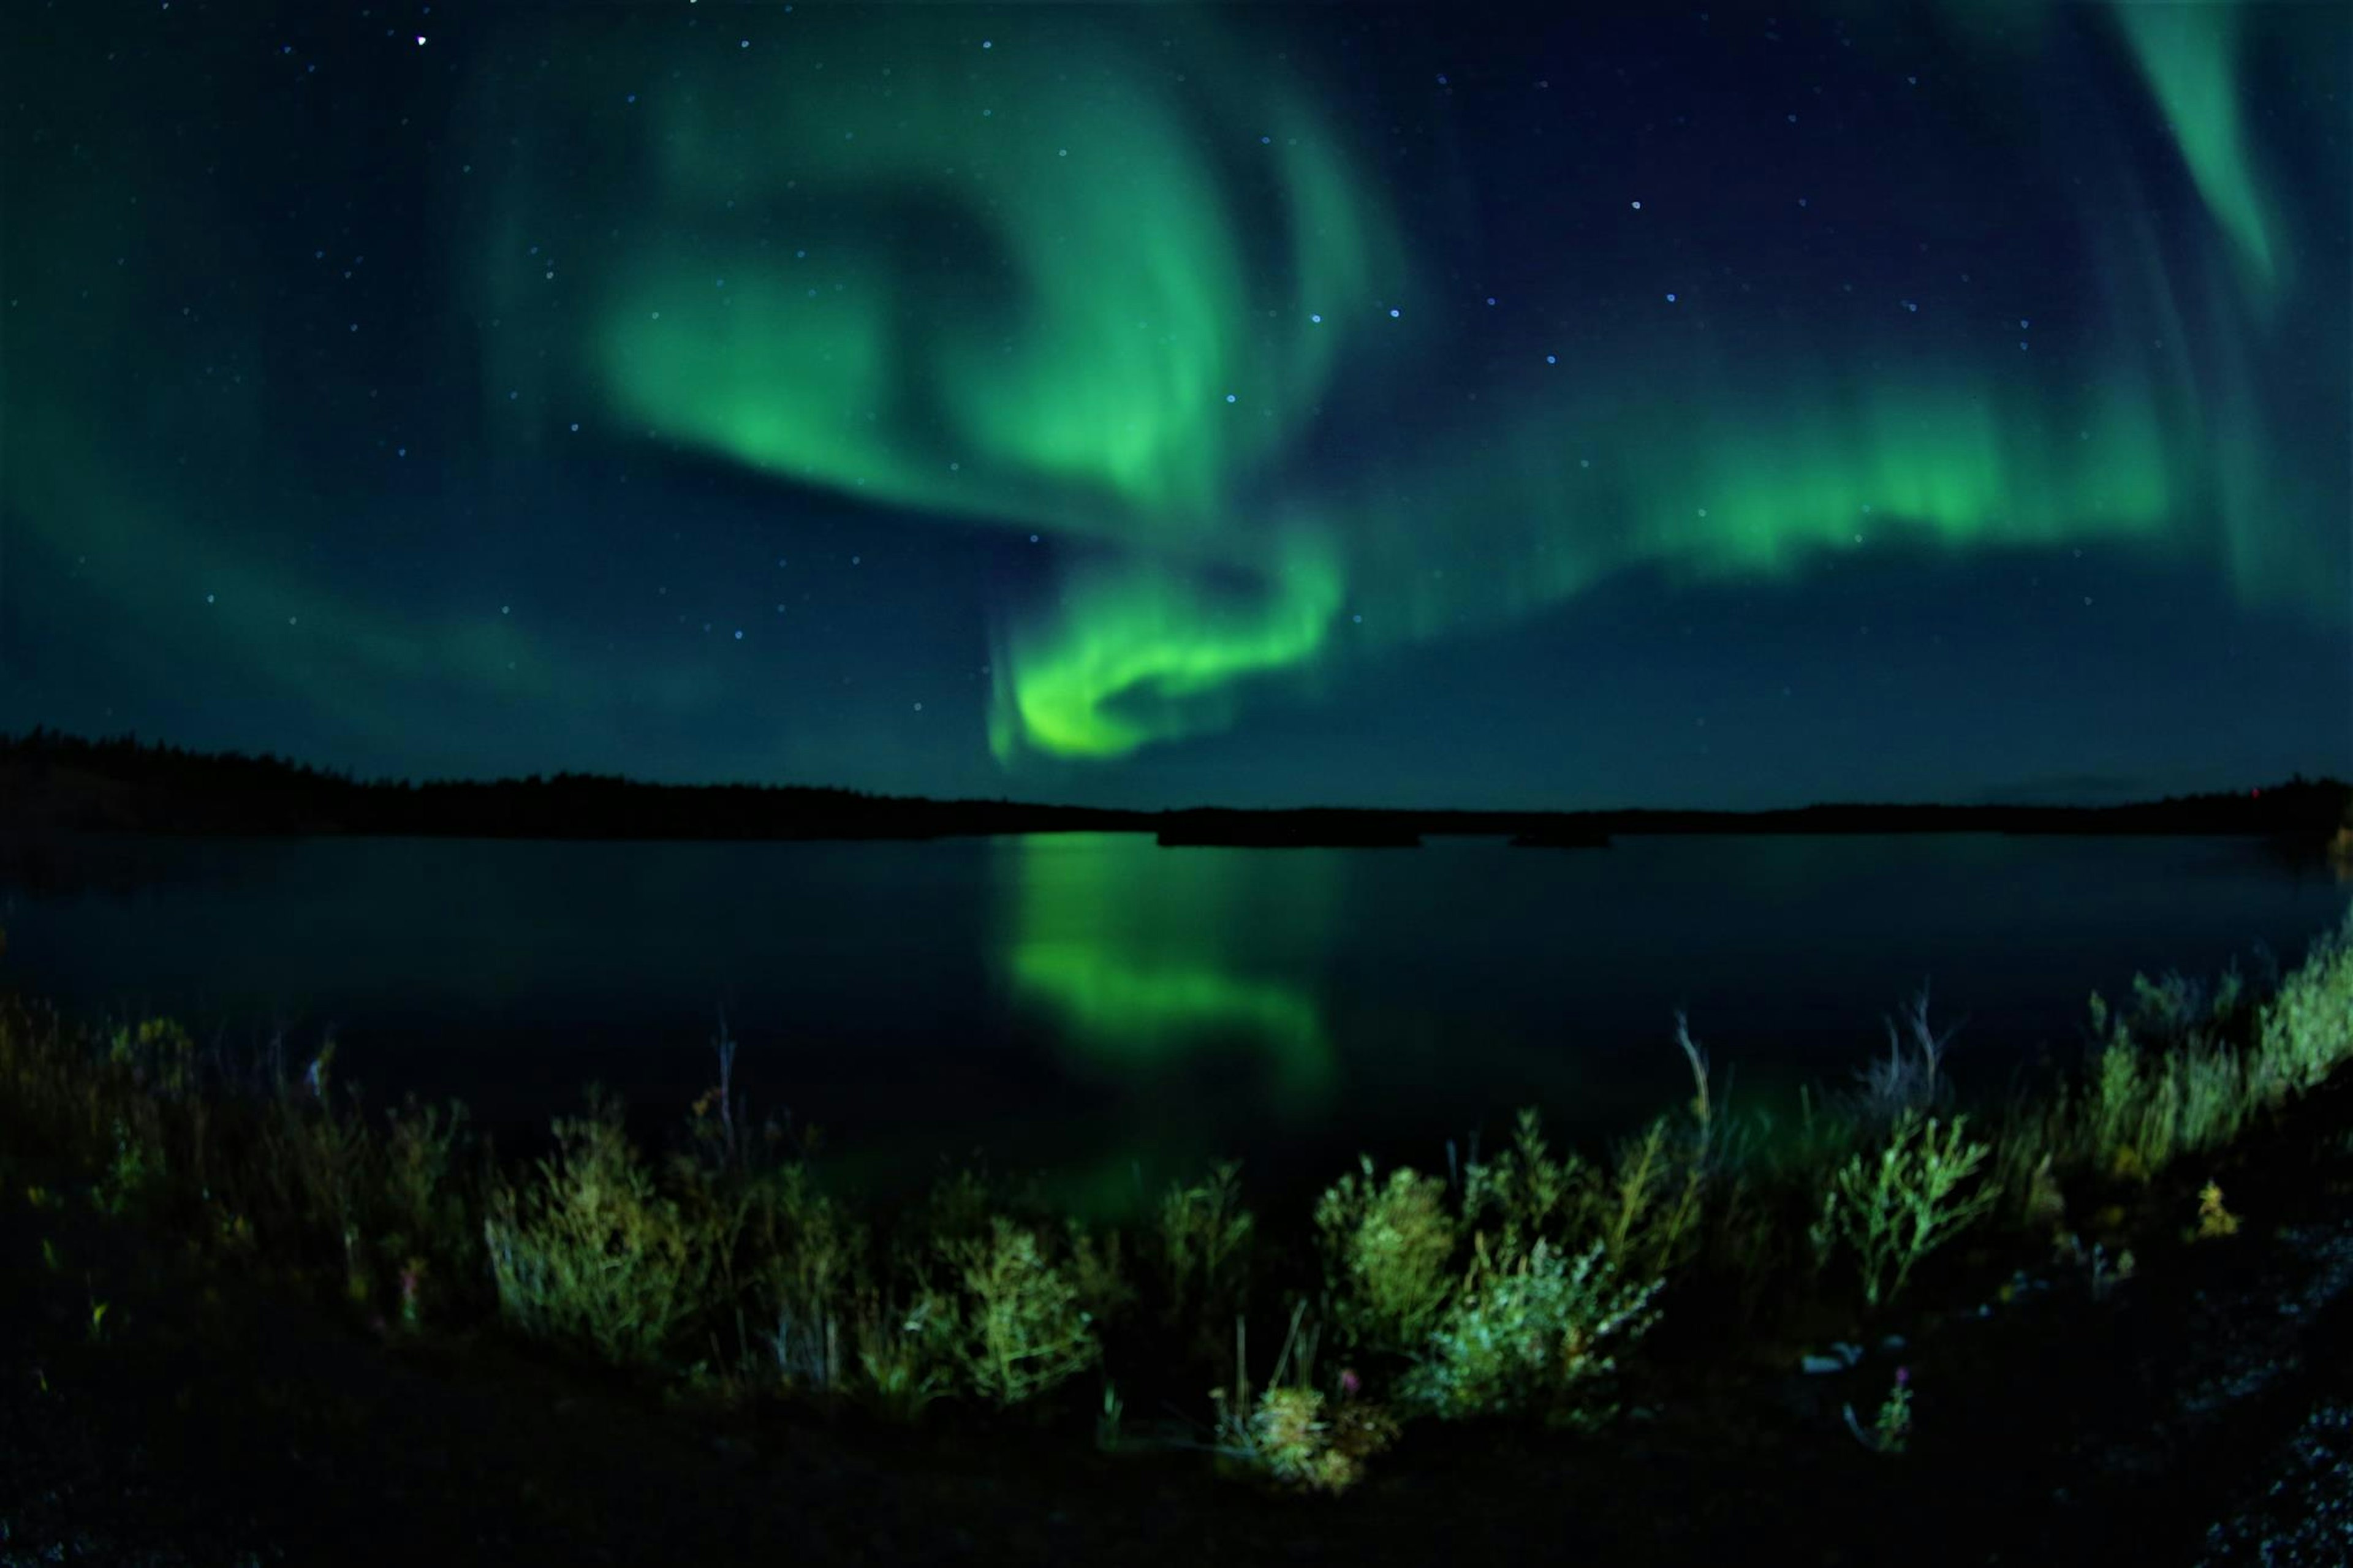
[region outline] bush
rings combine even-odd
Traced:
[[[1535,1108],[1525,1108],[1518,1113],[1513,1143],[1491,1163],[1472,1163],[1464,1173],[1463,1223],[1476,1226],[1492,1215],[1501,1222],[1500,1250],[1508,1258],[1522,1256],[1541,1237],[1589,1228],[1599,1205],[1599,1180],[1592,1167],[1571,1150],[1556,1158],[1542,1134],[1540,1115]]]
[[[730,1221],[750,1259],[752,1305],[762,1321],[775,1324],[767,1341],[779,1379],[787,1387],[823,1393],[838,1389],[842,1384],[842,1324],[864,1285],[867,1272],[867,1234],[831,1197],[818,1191],[807,1165],[797,1162],[751,1180]]]
[[[2258,1042],[2250,1074],[2252,1091],[2265,1103],[2274,1105],[2316,1088],[2353,1055],[2353,913],[2342,927],[2316,941],[2305,965],[2284,979],[2261,1018]]]
[[[1000,1405],[1015,1405],[1042,1394],[1096,1364],[1101,1351],[1078,1285],[1042,1255],[1036,1232],[1004,1216],[992,1216],[987,1239],[963,1237],[942,1244],[942,1257],[954,1268],[965,1300],[953,1345],[967,1386]]]
[[[1256,1225],[1252,1214],[1241,1205],[1238,1163],[1228,1162],[1214,1166],[1207,1180],[1188,1186],[1172,1183],[1157,1211],[1154,1257],[1162,1294],[1161,1316],[1164,1328],[1189,1332],[1189,1351],[1198,1359],[1210,1362],[1221,1353],[1225,1342],[1223,1325],[1246,1308],[1250,1247]]]
[[[653,1363],[705,1303],[712,1254],[690,1231],[676,1203],[659,1194],[652,1173],[626,1141],[618,1105],[592,1098],[589,1116],[554,1121],[557,1152],[535,1163],[536,1179],[519,1191],[501,1183],[495,1188],[483,1228],[501,1310],[507,1321],[527,1334],[580,1343],[617,1364]]]
[[[468,1198],[458,1154],[470,1144],[467,1110],[455,1101],[445,1110],[410,1100],[388,1118],[378,1194],[386,1247],[396,1253],[423,1255],[456,1272],[476,1265]]]
[[[1596,1384],[1615,1368],[1606,1342],[1638,1339],[1656,1319],[1647,1309],[1662,1283],[1620,1284],[1599,1244],[1570,1259],[1543,1239],[1512,1268],[1495,1268],[1482,1245],[1469,1287],[1451,1306],[1413,1367],[1398,1383],[1398,1398],[1446,1418],[1538,1410],[1553,1424],[1588,1426],[1613,1413],[1595,1399]]]
[[[1966,1116],[1942,1127],[1936,1119],[1906,1114],[1899,1118],[1875,1161],[1856,1153],[1833,1177],[1816,1231],[1818,1248],[1843,1240],[1853,1249],[1867,1304],[1874,1308],[1898,1295],[1918,1261],[1988,1212],[1999,1199],[2000,1188],[1987,1181],[1972,1182],[1991,1149],[1987,1144],[1965,1142]]]
[[[1334,1405],[1319,1391],[1303,1385],[1268,1387],[1248,1419],[1245,1457],[1259,1464],[1276,1481],[1325,1493],[1343,1492],[1362,1479],[1367,1460],[1392,1444],[1399,1429],[1394,1415],[1373,1402],[1344,1397]]]
[[[856,1322],[857,1354],[870,1400],[883,1415],[907,1421],[917,1419],[931,1403],[953,1391],[956,1369],[956,1345],[962,1331],[955,1300],[943,1293],[924,1289],[904,1304],[871,1290],[860,1298]]]
[[[1449,1266],[1458,1237],[1458,1224],[1445,1204],[1446,1183],[1404,1167],[1391,1173],[1386,1184],[1377,1183],[1372,1158],[1364,1156],[1360,1174],[1345,1176],[1320,1197],[1314,1215],[1325,1260],[1334,1321],[1345,1342],[1379,1351],[1413,1354],[1438,1323],[1454,1285]]]

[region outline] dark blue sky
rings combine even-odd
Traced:
[[[2353,770],[2347,13],[2326,5],[1629,10],[1548,22],[1474,8],[386,6],[73,4],[18,5],[0,26],[9,221],[0,243],[0,721],[284,753],[373,776],[594,771],[1122,804],[1764,806],[1833,798],[2105,800]]]

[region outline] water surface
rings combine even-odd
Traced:
[[[112,840],[108,878],[0,881],[5,979],[90,1016],[169,1014],[238,1042],[282,1032],[298,1055],[332,1030],[343,1069],[377,1098],[405,1089],[464,1096],[492,1121],[573,1107],[592,1078],[666,1115],[710,1081],[718,1018],[742,1041],[738,1086],[824,1131],[849,1171],[887,1184],[980,1148],[1000,1167],[1052,1169],[1066,1196],[1103,1209],[1218,1153],[1241,1155],[1277,1186],[1333,1175],[1360,1149],[1442,1164],[1443,1141],[1535,1102],[1566,1131],[1605,1137],[1690,1092],[1670,1031],[1677,1006],[1748,1103],[1774,1103],[1804,1079],[1841,1079],[1883,1040],[1880,1019],[1927,981],[1936,1018],[1961,1025],[1950,1062],[1964,1084],[1996,1089],[2037,1052],[2074,1053],[2091,991],[2121,992],[2136,970],[2209,973],[2266,945],[2289,964],[2345,910],[2345,889],[2244,838],[1628,837],[1604,851],[1552,851],[1441,838],[1409,851],[1163,849],[1134,835],[1063,835],[917,843],[568,843],[434,839]]]

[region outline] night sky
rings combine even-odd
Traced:
[[[1884,5],[1776,14],[1645,5],[1562,21],[1471,7],[726,6],[712,0],[535,6],[17,0],[2,19],[0,729],[49,724],[417,777],[575,770],[1113,804],[1761,807],[1823,799],[2104,801],[2353,770],[2350,15],[2343,5]]]

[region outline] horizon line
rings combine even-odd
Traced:
[[[910,795],[871,791],[847,785],[717,780],[675,783],[570,769],[486,777],[360,777],[356,773],[301,761],[273,751],[204,750],[160,740],[142,740],[134,730],[111,736],[87,736],[37,724],[24,731],[0,731],[0,753],[47,745],[98,751],[110,748],[176,754],[193,760],[261,764],[349,788],[399,790],[541,786],[569,780],[637,790],[721,790],[849,795],[873,802],[940,806],[985,805],[1120,816],[1146,816],[1208,812],[1268,815],[1302,812],[1469,816],[1621,816],[1650,814],[1721,816],[1758,816],[1846,809],[2024,812],[2109,812],[2146,806],[2239,798],[2258,799],[2266,793],[2296,788],[2353,790],[2353,784],[2327,773],[2308,779],[2300,771],[2283,780],[2235,789],[2220,789],[2106,802],[2000,800],[1954,802],[1906,800],[1816,800],[1795,805],[1739,808],[1716,806],[1393,806],[1317,804],[1270,806],[1205,804],[1150,806],[1090,805],[1000,796]]]

